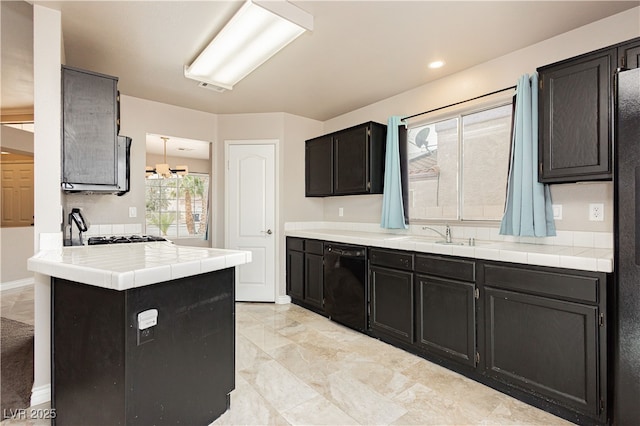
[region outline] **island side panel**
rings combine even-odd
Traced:
[[[128,290],[126,311],[127,331],[126,341],[127,425],[169,424],[209,424],[228,409],[228,394],[235,388],[235,322],[234,267],[222,270]],[[138,330],[138,313],[154,309],[158,311],[157,325],[150,327],[146,333]]]
[[[54,278],[52,285],[52,406],[56,411],[55,424],[60,425],[74,425],[89,422],[93,425],[125,425],[125,328],[121,325],[125,312],[124,293],[69,281],[62,279]]]

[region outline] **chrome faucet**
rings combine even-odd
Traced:
[[[449,224],[447,224],[445,228],[445,232],[443,235],[441,232],[434,228],[428,226],[424,226],[423,225],[422,230],[430,230],[435,232],[442,237],[443,237],[446,243],[452,243],[451,232]]]

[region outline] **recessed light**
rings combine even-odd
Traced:
[[[430,69],[431,68],[434,69],[442,67],[444,64],[444,62],[442,61],[436,61],[432,62],[428,65]]]

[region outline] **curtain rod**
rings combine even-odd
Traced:
[[[469,99],[457,102],[446,106],[440,107],[423,112],[415,114],[402,118],[401,121],[405,121],[418,116],[427,114],[441,110],[447,108],[461,104],[479,99],[499,93],[505,91],[514,89],[518,86],[513,86],[498,90],[482,95]]]

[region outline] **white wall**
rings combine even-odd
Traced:
[[[324,134],[371,120],[386,123],[390,115],[411,115],[471,98],[515,85],[520,74],[535,72],[535,68],[640,36],[640,6],[566,33],[485,63],[332,119],[324,123]],[[563,221],[555,221],[558,230],[575,230],[613,232],[612,197],[612,183],[576,184],[552,185],[551,190],[554,203],[563,204]],[[382,197],[366,195],[365,199],[358,197],[326,197],[324,204],[324,220],[361,221],[379,221]],[[605,222],[588,222],[587,207],[590,202],[605,202]],[[338,207],[344,207],[344,217],[337,217]]]
[[[0,251],[1,255],[0,272],[0,289],[6,288],[6,285],[12,282],[30,279],[33,277],[33,273],[29,272],[26,267],[27,259],[34,255],[34,227],[6,227],[0,229]]]
[[[38,5],[34,5],[34,111],[35,123],[34,146],[35,221],[34,236],[34,252],[39,251],[40,247],[62,246],[61,225],[62,217],[61,210],[60,174],[61,130],[60,126],[61,108],[61,77],[60,66],[63,61],[61,18],[60,12]],[[34,273],[34,381],[31,401],[32,405],[48,401],[50,397],[51,370],[50,361],[50,277]]]

